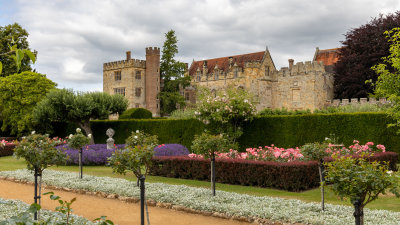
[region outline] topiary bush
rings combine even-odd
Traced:
[[[148,110],[144,108],[132,108],[123,112],[119,117],[119,119],[148,119],[152,118],[152,113]]]

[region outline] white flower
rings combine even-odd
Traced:
[[[92,134],[88,134],[88,138],[92,139],[90,138],[92,138]]]
[[[325,140],[329,140],[329,138],[327,137],[325,137]]]
[[[69,136],[69,138],[70,140],[73,136],[71,133]]]
[[[35,133],[35,131],[32,131],[31,134],[34,135]]]
[[[139,138],[137,137],[139,136],[134,136],[135,139]]]
[[[139,133],[139,130],[136,130],[136,133]]]
[[[246,99],[243,101],[246,103],[248,103],[248,100]]]
[[[393,172],[394,171],[389,170],[388,172],[387,170],[387,174],[389,174],[391,176]]]
[[[219,109],[216,109],[216,112],[219,112]]]
[[[77,133],[81,132],[81,130],[82,129],[78,128],[76,130]]]

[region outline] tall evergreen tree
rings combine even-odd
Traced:
[[[32,69],[30,65],[30,58],[26,57],[22,58],[20,67],[18,71],[17,65],[15,60],[12,58],[16,56],[15,54],[6,54],[10,52],[10,46],[13,45],[12,42],[13,39],[17,49],[25,50],[23,49],[29,50],[29,44],[27,40],[28,35],[29,35],[27,31],[21,27],[18,23],[14,23],[3,27],[0,26],[0,61],[2,64],[2,72],[0,75],[4,77],[18,72],[28,71],[31,71]]]
[[[177,104],[184,106],[185,104],[185,100],[183,96],[179,93],[180,88],[184,88],[190,84],[190,78],[184,76],[186,69],[186,65],[183,63],[175,60],[175,56],[178,52],[178,48],[177,43],[178,41],[174,30],[169,30],[165,35],[166,40],[165,40],[162,51],[162,55],[160,65],[160,75],[163,82],[163,88],[159,94],[161,109],[161,114],[164,115],[169,114],[176,109]]]

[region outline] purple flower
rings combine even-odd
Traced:
[[[106,165],[107,161],[107,158],[111,156],[115,149],[107,149],[106,144],[96,144],[92,145],[89,145],[85,146],[83,152],[82,157],[82,161],[83,165]],[[67,161],[67,165],[78,165],[79,161],[79,151],[75,149],[71,149],[66,145],[61,145],[56,148],[60,148],[70,157]],[[121,149],[119,148],[124,148],[125,144],[115,145],[116,148]]]
[[[188,149],[184,146],[179,144],[163,144],[154,148],[154,156],[187,156],[189,153]]]

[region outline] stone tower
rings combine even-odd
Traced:
[[[146,50],[146,58],[145,81],[145,96],[146,108],[152,112],[154,117],[160,115],[160,103],[158,97],[160,90],[160,48],[154,47],[147,47]]]

